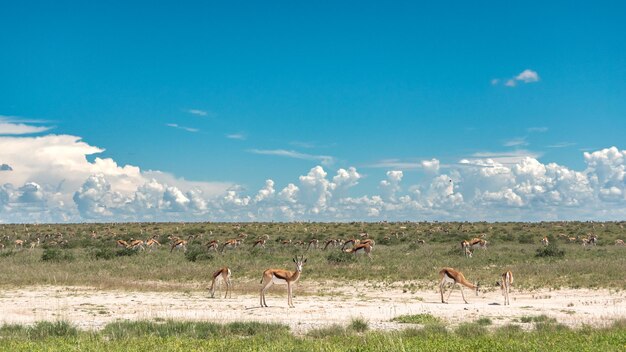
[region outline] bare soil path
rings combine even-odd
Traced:
[[[273,287],[267,295],[269,308],[260,308],[258,294],[252,292],[244,293],[236,291],[231,299],[216,298],[211,299],[206,291],[167,292],[122,291],[104,290],[87,287],[38,286],[34,287],[0,289],[0,323],[30,324],[43,320],[66,320],[83,329],[99,329],[111,322],[118,320],[145,320],[166,319],[219,322],[248,321],[287,323],[295,333],[304,333],[310,329],[336,324],[348,324],[352,318],[362,318],[368,321],[370,328],[382,330],[402,329],[408,325],[391,322],[392,318],[405,314],[429,314],[441,318],[452,325],[476,320],[485,317],[490,318],[495,326],[503,325],[525,316],[534,316],[544,314],[566,325],[577,326],[584,324],[599,326],[610,325],[614,320],[626,318],[626,292],[620,291],[577,289],[518,291],[511,292],[511,306],[502,306],[503,300],[499,290],[482,293],[477,298],[470,289],[464,290],[469,303],[464,305],[458,288],[453,292],[448,304],[441,304],[438,290],[428,289],[406,292],[400,284],[386,286],[339,283],[317,283],[307,282],[299,286],[295,291],[294,303],[297,308],[287,308],[286,287]],[[218,290],[216,297],[224,294]]]

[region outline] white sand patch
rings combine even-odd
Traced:
[[[490,318],[495,326],[503,325],[525,316],[534,316],[544,314],[568,326],[577,326],[584,324],[595,326],[610,325],[614,320],[626,318],[626,291],[615,292],[604,289],[593,290],[585,289],[539,290],[522,292],[514,290],[511,295],[511,306],[502,306],[503,300],[499,290],[482,293],[477,297],[470,289],[464,289],[469,304],[464,304],[458,288],[453,292],[448,304],[441,304],[438,289],[423,289],[405,293],[400,283],[383,287],[371,287],[380,285],[306,282],[298,285],[294,292],[294,309],[287,308],[286,287],[274,287],[267,293],[268,308],[260,308],[258,293],[235,291],[231,299],[216,298],[211,299],[206,291],[172,292],[117,291],[83,287],[41,286],[0,290],[0,323],[30,324],[43,320],[65,320],[83,329],[99,329],[111,322],[118,320],[143,320],[166,319],[216,322],[220,323],[243,321],[273,322],[287,324],[297,333],[303,333],[311,329],[336,324],[347,325],[353,317],[368,320],[370,328],[384,330],[401,329],[409,325],[390,322],[393,317],[406,314],[429,314],[442,319],[451,325],[472,321],[485,317]],[[223,292],[218,291],[215,296],[220,298]]]

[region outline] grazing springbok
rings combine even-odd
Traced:
[[[306,250],[309,251],[311,247],[317,249],[319,245],[319,241],[316,239],[311,239],[309,242]]]
[[[294,308],[292,300],[292,287],[300,278],[303,268],[304,263],[308,260],[303,257],[299,260],[296,256],[293,260],[295,264],[295,272],[279,269],[266,269],[263,273],[261,281],[262,287],[260,293],[260,301],[261,307],[268,307],[265,299],[265,295],[268,289],[274,284],[286,284],[288,293],[288,304],[290,308]]]
[[[541,240],[541,244],[545,246],[548,246],[549,245],[549,241],[547,237],[544,236]]]
[[[228,267],[224,267],[219,269],[212,274],[212,281],[211,285],[209,289],[211,296],[211,298],[214,298],[216,287],[216,281],[221,277],[226,287],[225,297],[226,299],[230,292],[230,298],[232,298],[232,285],[230,280],[231,276],[231,271]]]
[[[466,304],[468,303],[464,296],[463,290],[463,286],[473,289],[475,289],[476,294],[478,297],[479,284],[475,285],[466,280],[464,276],[461,272],[456,270],[452,268],[447,267],[442,269],[439,273],[440,281],[439,285],[442,303],[447,303],[446,301],[450,296],[454,287],[454,285],[451,289],[446,300],[444,300],[443,294],[445,285],[451,283],[459,286],[463,299]]]
[[[352,238],[352,239],[345,240],[342,246],[342,251],[346,251],[345,250],[348,245],[352,245],[353,247],[359,244],[360,241],[357,239]]]
[[[330,246],[336,247],[336,246],[340,244],[340,240],[338,239],[330,239],[325,242],[324,250],[325,250]]]
[[[208,251],[213,250],[214,250],[217,252],[219,252],[219,240],[212,240],[206,243],[207,249]]]
[[[353,253],[356,255],[364,253],[371,259],[373,259],[370,253],[371,253],[372,247],[370,244],[366,243],[367,244],[358,244],[351,248],[343,250],[345,251],[343,252],[349,253]]]

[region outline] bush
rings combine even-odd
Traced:
[[[192,262],[201,261],[209,261],[214,259],[212,255],[206,252],[203,247],[198,245],[193,245],[195,246],[190,246],[190,247],[185,253],[185,257],[188,261]]]
[[[109,260],[114,258],[116,256],[116,252],[111,248],[105,247],[91,247],[88,252],[90,257],[97,260],[101,259],[105,260]]]
[[[130,256],[137,255],[139,251],[139,250],[128,248],[119,248],[115,253],[115,254],[117,257]]]
[[[361,318],[353,318],[351,321],[350,325],[350,329],[357,332],[364,332],[369,329],[369,325],[367,321]]]
[[[62,321],[52,322],[42,321],[37,323],[32,327],[27,330],[29,337],[35,339],[42,339],[50,337],[60,337],[77,336],[78,332],[77,328],[67,322]]]
[[[548,246],[545,246],[541,248],[538,248],[536,252],[536,257],[544,257],[563,258],[565,255],[565,251],[561,249],[559,249],[556,243],[556,241],[551,241]]]
[[[487,326],[492,325],[492,321],[491,319],[487,317],[484,317],[477,320],[476,323],[481,326]]]
[[[518,237],[518,242],[521,244],[531,244],[535,243],[535,239],[533,235],[531,234],[520,234]]]
[[[354,254],[351,253],[341,252],[336,251],[329,254],[328,254],[326,258],[329,263],[338,264],[342,264],[353,263],[357,261],[357,260]]]
[[[56,248],[48,248],[43,251],[41,259],[43,261],[53,261],[57,262],[66,261],[70,261],[74,260],[73,254],[69,251]]]
[[[17,253],[11,249],[7,251],[0,252],[0,258],[5,257],[13,256]]]

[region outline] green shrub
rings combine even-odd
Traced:
[[[477,324],[481,326],[487,326],[492,325],[492,321],[491,319],[487,317],[484,317],[477,320],[476,323]]]
[[[356,256],[352,253],[348,253],[339,251],[335,251],[328,254],[326,258],[329,263],[338,264],[342,264],[353,263],[357,261]]]
[[[476,323],[461,323],[455,330],[455,334],[462,337],[466,338],[479,337],[487,334],[487,329],[483,326]]]
[[[114,252],[117,257],[131,256],[136,255],[138,254],[139,250],[128,248],[121,248]]]
[[[65,250],[56,248],[48,248],[43,251],[41,258],[42,261],[53,261],[57,262],[66,261],[74,261],[74,256],[69,250]]]
[[[532,244],[536,242],[536,241],[533,235],[529,233],[525,234],[520,234],[518,237],[518,242],[521,244]]]
[[[77,328],[67,322],[61,321],[53,322],[41,321],[43,322],[38,322],[33,326],[27,329],[28,336],[32,339],[44,339],[50,337],[64,337],[77,336],[78,332]]]
[[[415,315],[403,315],[395,317],[391,320],[400,323],[421,324],[425,325],[432,324],[441,324],[442,320],[430,314],[417,314]]]
[[[105,260],[109,260],[115,258],[116,254],[115,250],[111,248],[102,246],[100,247],[91,247],[88,251],[88,255],[92,258],[98,260],[100,259]]]
[[[542,315],[534,316],[524,316],[519,319],[523,323],[532,323],[530,322],[539,323],[556,323],[556,319],[548,317],[547,315],[543,314]]]
[[[187,251],[185,253],[185,257],[188,261],[192,262],[201,261],[209,261],[214,259],[212,255],[206,252],[206,250],[201,246],[198,245],[194,245],[189,247]]]
[[[356,332],[364,332],[368,330],[369,329],[369,325],[367,321],[361,318],[353,318],[351,321],[350,325],[350,329]]]
[[[562,249],[558,248],[556,241],[551,241],[548,246],[544,246],[540,248],[537,249],[535,257],[542,257],[563,258],[565,255],[565,251]]]
[[[0,252],[0,258],[4,257],[8,257],[12,256],[16,254],[16,252],[11,249],[11,250]]]

